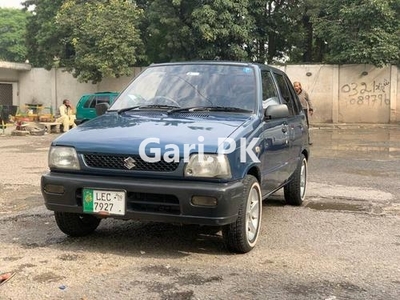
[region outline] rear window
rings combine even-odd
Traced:
[[[95,108],[97,104],[102,103],[111,103],[112,101],[116,96],[117,95],[97,95],[93,94],[95,95],[90,95],[84,96],[82,100],[79,102],[84,102],[83,107],[84,108]]]
[[[90,104],[90,108],[95,108],[97,104],[102,103],[109,103],[110,99],[110,97],[108,96],[95,96],[92,100]]]

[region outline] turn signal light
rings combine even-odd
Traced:
[[[47,184],[44,186],[44,190],[46,193],[59,194],[64,194],[65,191],[64,186],[61,185]]]
[[[216,207],[218,202],[216,198],[215,197],[203,196],[193,196],[191,200],[191,203],[194,205],[199,206]]]

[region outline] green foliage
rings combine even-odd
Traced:
[[[28,50],[28,57],[31,64],[36,67],[44,67],[47,69],[51,69],[54,65],[54,57],[61,57],[65,50],[61,42],[66,33],[63,29],[56,26],[56,15],[64,0],[29,0],[22,3],[27,9],[31,9],[34,7],[33,13],[28,17],[27,36],[26,43]]]
[[[53,67],[63,67],[81,81],[97,83],[105,77],[118,77],[124,75],[130,75],[132,68],[139,59],[143,60],[143,44],[141,40],[138,25],[143,13],[132,1],[118,0],[86,1],[61,0],[29,0],[24,3],[26,7],[34,7],[34,12],[29,21],[27,42],[29,46],[32,65],[49,69]]]
[[[398,61],[400,57],[400,50],[398,1],[376,0],[326,0],[323,6],[323,15],[314,18],[314,28],[316,33],[319,38],[324,39],[328,49],[325,55],[325,61],[329,63],[338,63],[373,64],[376,66],[381,66]]]
[[[190,57],[191,50],[194,44],[190,26],[191,22],[191,12],[193,8],[189,1],[163,0],[155,0],[150,2],[145,13],[146,22],[148,26],[144,33],[143,39],[146,44],[146,53],[150,62],[177,61]]]
[[[125,75],[130,75],[135,64],[142,51],[143,46],[140,37],[140,33],[137,27],[138,22],[143,12],[136,5],[126,1],[120,0],[82,2],[78,1],[70,0],[64,2],[57,16],[57,25],[68,32],[64,37],[63,42],[64,48],[69,50],[65,56],[60,57],[60,65],[63,66],[81,81],[87,82],[91,81],[94,83],[101,81],[103,77],[119,77]]]
[[[203,59],[240,60],[248,60],[249,58],[246,49],[250,42],[250,31],[252,24],[252,19],[249,17],[248,10],[249,1],[245,0],[212,0],[208,1],[200,1],[203,3],[193,10],[192,17],[193,34],[196,41],[196,51],[198,58]]]
[[[201,1],[185,0],[152,0],[145,11],[147,28],[143,35],[143,39],[146,45],[146,53],[150,62],[174,61],[200,59],[244,60],[248,58],[245,47],[249,40],[250,19],[247,12],[248,0],[205,0]]]
[[[246,60],[271,63],[286,61],[293,63],[359,63],[380,66],[389,63],[400,63],[400,0],[187,0],[26,0],[24,5],[33,9],[27,29],[28,59],[36,66],[50,68],[55,66],[64,67],[80,80],[97,82],[106,77],[117,77],[129,74],[132,66],[150,63],[201,59]]]
[[[28,15],[30,14],[25,11],[17,9],[4,8],[0,8],[0,60],[15,62],[24,62],[27,58],[27,49],[25,45],[26,27]]]
[[[80,1],[69,0],[64,2],[56,18],[57,28],[67,29],[68,34],[64,36],[63,42],[65,49],[69,49],[70,52],[60,58],[60,65],[65,67],[76,77],[81,81],[91,81],[95,83],[102,80],[105,77],[119,77],[123,75],[130,75],[132,70],[132,66],[134,66],[143,50],[143,46],[137,26],[139,20],[143,12],[135,5],[129,2],[122,0],[96,1],[83,1],[81,4]]]
[[[314,26],[317,24],[312,22],[315,18],[320,16],[323,11],[322,5],[322,1],[308,0],[304,0],[300,1],[293,1],[294,3],[288,10],[288,18],[292,20],[288,27],[291,32],[288,37],[288,41],[286,54],[289,58],[289,63],[317,63],[322,61],[325,49],[325,42],[315,35],[315,31]]]
[[[299,17],[301,18],[300,14],[301,8],[297,1],[273,0],[274,1],[257,0],[253,0],[249,6],[249,14],[254,23],[251,27],[250,38],[251,42],[248,48],[250,56],[255,60],[261,63],[267,62],[272,63],[283,60],[296,42],[296,40],[303,38],[300,31],[301,27],[297,23]]]

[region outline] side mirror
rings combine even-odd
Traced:
[[[288,107],[286,104],[280,104],[278,105],[271,105],[267,107],[264,111],[264,116],[266,120],[284,118],[289,117],[290,115]]]
[[[95,108],[96,112],[97,117],[98,116],[102,115],[108,110],[110,106],[109,103],[105,102],[104,103],[100,103],[96,104]]]

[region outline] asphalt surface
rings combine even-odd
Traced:
[[[16,273],[12,279],[0,286],[0,299],[234,299],[400,299],[400,126],[331,126],[321,125],[313,128],[311,134],[313,143],[309,169],[307,200],[302,207],[286,206],[279,192],[263,204],[262,233],[256,248],[248,254],[240,255],[230,254],[224,247],[220,234],[207,234],[203,231],[189,226],[110,220],[104,220],[92,236],[81,238],[69,238],[58,230],[51,212],[45,209],[40,192],[40,175],[47,171],[47,152],[49,144],[58,135],[30,136],[0,136],[0,272],[12,271]]]

